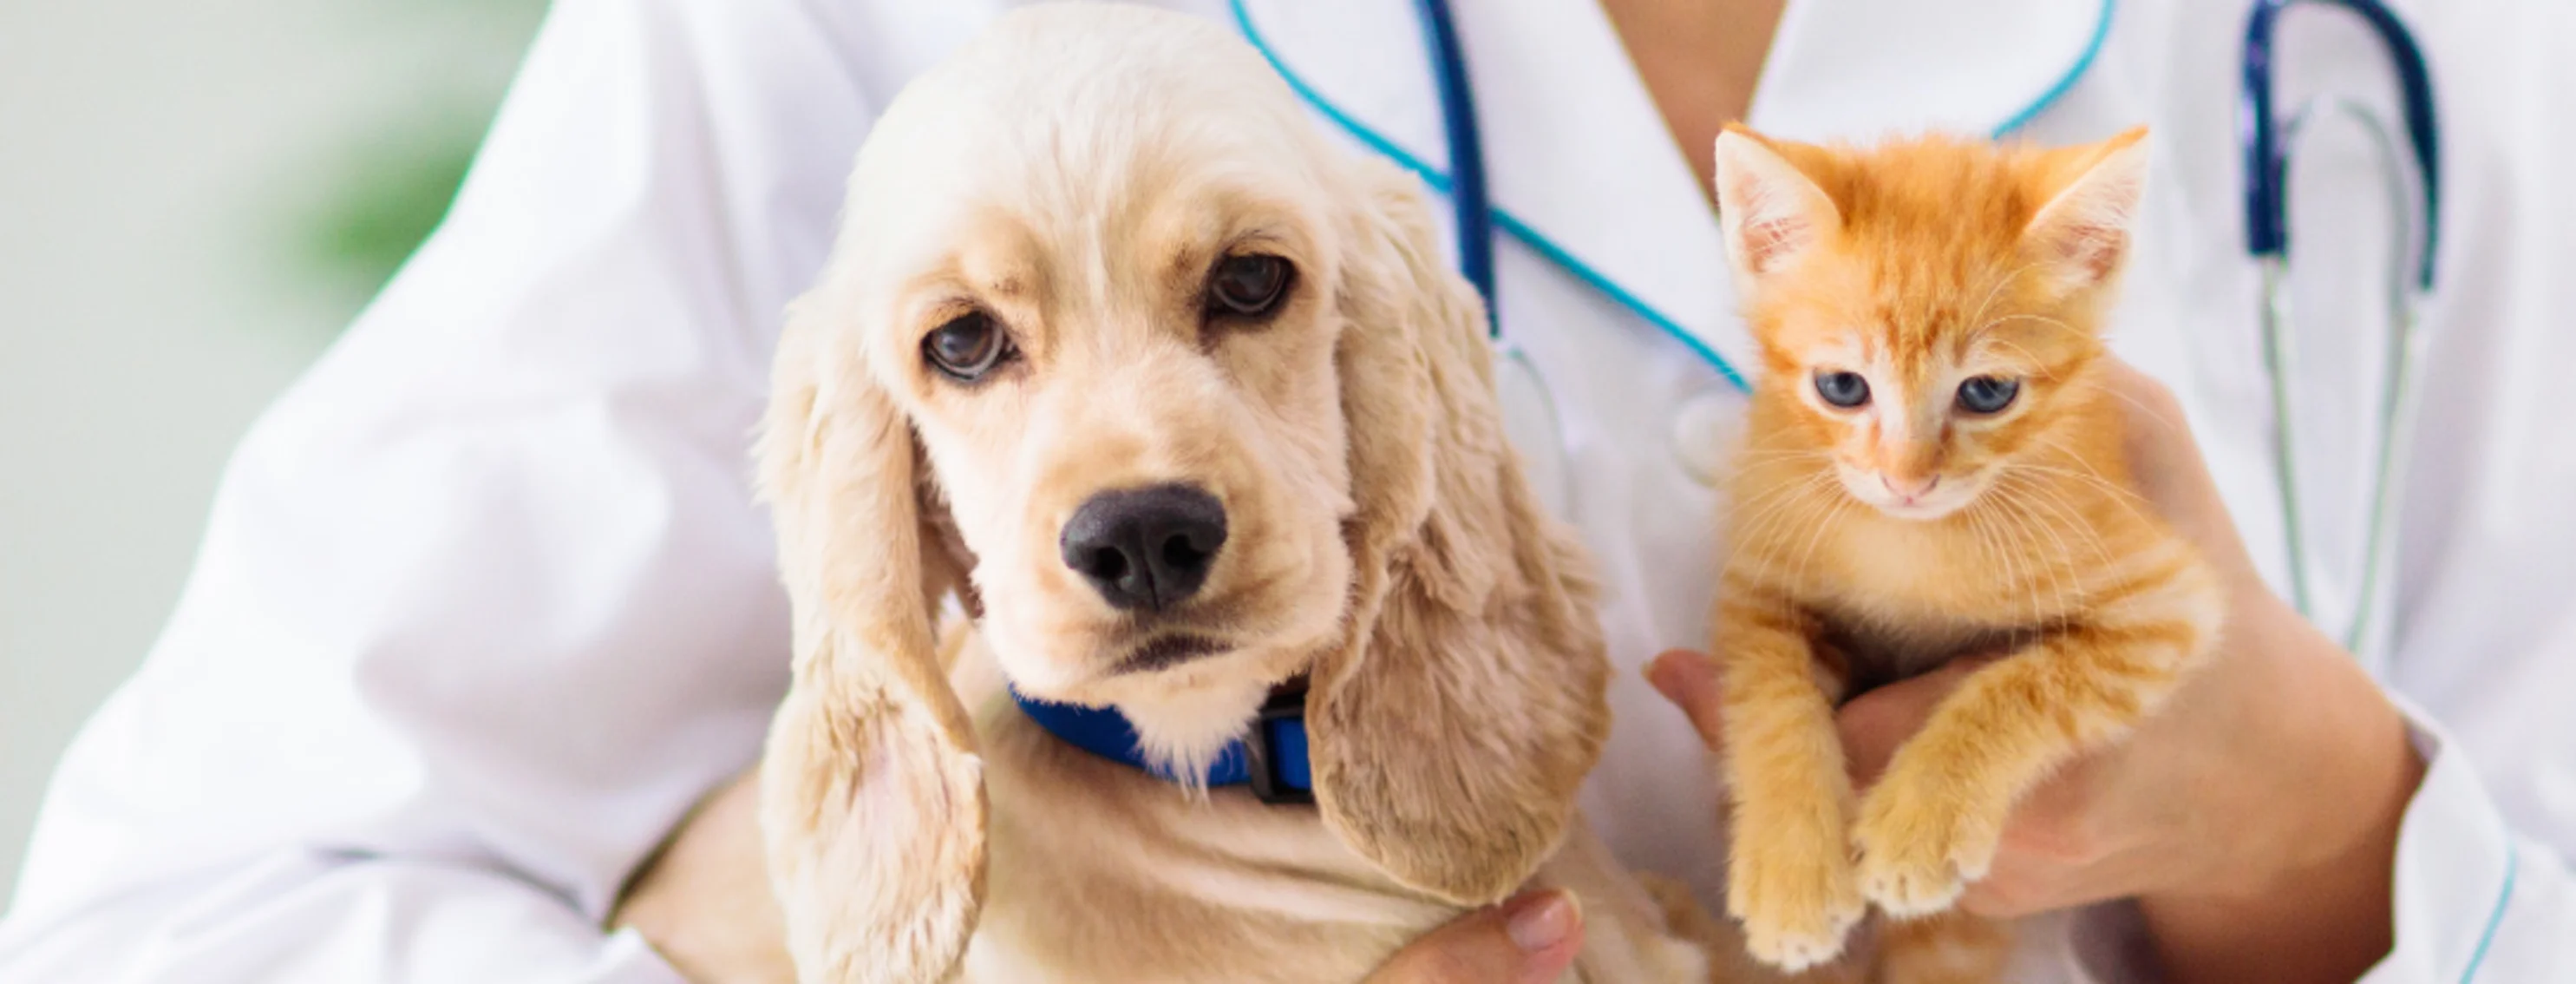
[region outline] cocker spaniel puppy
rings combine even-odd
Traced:
[[[794,683],[769,737],[760,796],[771,871],[803,982],[1355,981],[1417,934],[1533,882],[1576,889],[1587,911],[1586,981],[1705,981],[1706,959],[1583,828],[1572,803],[1607,729],[1604,656],[1582,554],[1526,489],[1499,426],[1479,301],[1448,269],[1415,179],[1326,142],[1256,52],[1214,24],[1137,8],[1069,3],[1014,13],[893,101],[859,155],[838,242],[818,285],[792,308],[757,457],[795,616]],[[1247,732],[1257,719],[1301,713],[1311,805],[1279,804],[1205,777],[1231,757],[1292,755]],[[1082,751],[1022,710],[1114,708],[1132,724],[1145,768]],[[972,627],[944,646],[939,621],[952,597]]]

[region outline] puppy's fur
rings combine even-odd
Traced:
[[[1447,270],[1416,181],[1391,166],[1325,144],[1257,54],[1221,28],[1176,15],[1083,3],[1018,12],[909,87],[880,120],[856,163],[841,235],[820,282],[790,313],[758,456],[795,618],[794,684],[771,731],[760,798],[771,872],[802,981],[1353,981],[1418,933],[1535,880],[1580,891],[1590,938],[1580,975],[1595,981],[1704,980],[1706,963],[1575,819],[1572,800],[1607,731],[1604,657],[1580,553],[1525,489],[1497,423],[1481,310],[1471,289]],[[1059,530],[1095,493],[1185,482],[1221,500],[1231,532],[1191,605],[1147,621],[1114,610],[1059,558]],[[1309,673],[1307,715],[1318,808],[1263,807],[1239,789],[1190,790],[1072,750],[1025,719],[1006,692],[1123,710],[1157,758],[1189,772],[1237,738],[1273,684]],[[1286,301],[1258,321],[1208,316],[1208,277],[1224,258],[1256,253],[1294,264]],[[1004,328],[1018,355],[976,382],[960,383],[925,362],[925,338],[975,312]],[[1136,667],[1136,647],[1174,629],[1221,642],[1220,652],[1176,665]],[[974,618],[975,637],[947,660],[936,649],[938,612],[953,595]]]

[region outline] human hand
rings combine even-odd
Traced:
[[[752,769],[708,795],[679,825],[664,848],[636,874],[609,920],[610,928],[635,928],[677,972],[695,984],[791,984],[797,977],[785,944],[784,918],[769,885],[762,835],[757,821],[757,769]]]
[[[768,884],[757,815],[757,774],[755,769],[708,795],[674,833],[664,849],[638,873],[609,921],[612,928],[633,927],[675,968],[694,984],[782,984],[796,980],[792,962],[784,946],[784,919]],[[1408,945],[1369,977],[1366,984],[1479,984],[1556,981],[1581,949],[1583,936],[1579,904],[1563,890],[1532,890],[1497,905],[1465,914]]]
[[[2352,659],[2275,596],[2256,574],[2171,394],[2141,374],[2115,363],[2111,382],[2129,406],[2127,455],[2138,490],[2175,530],[2195,544],[2227,584],[2229,613],[2218,652],[2127,740],[2088,752],[2017,803],[1989,874],[1967,888],[1958,905],[1975,914],[2009,917],[2121,898],[2138,899],[2169,976],[2173,979],[2351,980],[2389,948],[2389,883],[2397,824],[2423,772],[2395,709]],[[1969,658],[1914,679],[1857,696],[1837,712],[1840,735],[1856,787],[1866,789],[1947,694],[1985,661]],[[1719,680],[1705,655],[1665,653],[1648,669],[1651,681],[1689,714],[1713,749],[1719,733]]]
[[[1583,939],[1580,910],[1572,895],[1561,890],[1532,890],[1497,905],[1465,914],[1408,945],[1370,976],[1365,984],[1539,984],[1556,981],[1579,953]]]

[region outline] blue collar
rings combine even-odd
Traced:
[[[1209,767],[1203,778],[1206,787],[1248,785],[1259,800],[1274,804],[1305,804],[1314,802],[1304,714],[1306,688],[1302,680],[1275,689],[1260,709],[1248,735],[1230,744]],[[1147,763],[1134,725],[1114,708],[1092,708],[1039,701],[1022,696],[1013,687],[1012,696],[1029,718],[1058,738],[1094,755],[1169,779],[1176,779]]]

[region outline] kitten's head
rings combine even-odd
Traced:
[[[2144,175],[2143,128],[2094,145],[2048,150],[1935,137],[1898,141],[1865,151],[1791,143],[1732,126],[1716,144],[1716,180],[1721,218],[1739,295],[1763,353],[1766,373],[1757,390],[1757,454],[1826,460],[1848,494],[1892,517],[1927,520],[1948,516],[1976,501],[2015,460],[2034,455],[2082,455],[2069,442],[2091,443],[2069,411],[2098,389],[2091,366],[2104,350],[2096,329],[2128,249]]]

